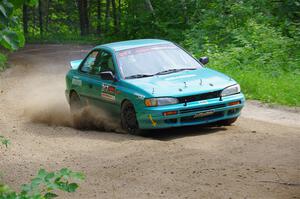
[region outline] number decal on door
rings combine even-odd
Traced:
[[[106,100],[110,101],[115,102],[116,90],[117,89],[113,86],[107,84],[103,84],[102,86],[102,90],[101,97]]]

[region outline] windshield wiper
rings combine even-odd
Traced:
[[[187,70],[194,70],[197,68],[183,68],[179,69],[170,69],[159,72],[154,75],[163,75],[173,73],[182,71]]]
[[[125,79],[129,79],[140,78],[149,77],[154,75],[148,74],[136,74],[134,75],[130,75],[132,76],[125,77]]]

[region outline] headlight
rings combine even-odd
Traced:
[[[221,93],[221,95],[222,97],[231,95],[236,94],[241,92],[240,86],[239,84],[235,84],[237,85],[230,86],[224,89]]]
[[[162,97],[164,98],[153,98],[145,99],[145,101],[144,101],[146,106],[148,107],[155,106],[161,106],[173,104],[177,104],[178,103],[178,99],[174,98]]]

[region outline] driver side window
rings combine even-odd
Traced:
[[[101,72],[110,71],[114,74],[115,74],[115,70],[112,58],[112,55],[111,54],[104,51],[101,54]]]
[[[111,71],[114,75],[115,73],[115,68],[113,62],[112,56],[110,53],[103,51],[92,51],[85,60],[83,64],[80,69],[82,72],[87,73],[94,75],[100,75],[101,72]]]
[[[96,58],[100,53],[97,51],[93,51],[93,52],[89,54],[82,66],[80,70],[85,73],[90,73],[95,63],[96,59]]]

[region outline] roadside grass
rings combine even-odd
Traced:
[[[246,96],[247,99],[251,99],[263,101],[263,102],[277,104],[291,106],[300,106],[300,77],[299,75],[287,72],[277,75],[272,75],[265,71],[261,70],[257,70],[253,69],[248,71],[241,70],[237,70],[232,68],[213,68],[228,75],[233,78],[241,85],[242,91]]]
[[[5,70],[7,66],[7,57],[3,54],[0,53],[0,72]]]

